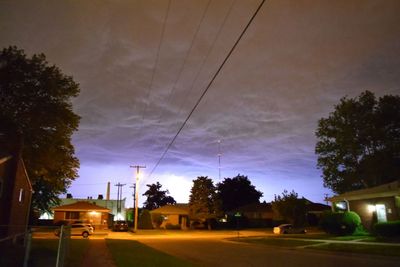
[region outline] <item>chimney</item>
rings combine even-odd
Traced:
[[[110,200],[110,182],[108,182],[107,185],[106,200]]]

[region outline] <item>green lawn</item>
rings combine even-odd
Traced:
[[[53,267],[56,263],[58,245],[59,239],[33,239],[31,246],[31,251],[30,255],[29,266],[36,267],[45,267],[49,266]],[[83,239],[70,239],[69,255],[67,258],[66,266],[69,267],[75,266],[79,266],[88,247],[90,241]]]
[[[268,238],[232,238],[229,240],[249,243],[253,243],[266,245],[284,247],[297,247],[301,246],[312,245],[321,243],[322,242],[312,241],[294,240],[290,239],[278,238],[273,238],[275,237],[270,238],[266,237]]]
[[[111,252],[114,261],[118,267],[137,266],[145,267],[148,266],[161,266],[165,267],[194,266],[191,263],[186,261],[164,253],[149,247],[136,241],[132,240],[124,240],[106,239],[106,243],[110,252]]]
[[[400,247],[398,246],[372,245],[364,245],[361,243],[356,245],[352,244],[340,243],[331,243],[329,244],[325,244],[320,246],[312,247],[312,249],[324,250],[331,251],[336,251],[354,253],[358,253],[378,255],[385,256],[400,256]]]

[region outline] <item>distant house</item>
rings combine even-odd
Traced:
[[[109,214],[110,210],[106,208],[84,201],[79,201],[74,203],[60,206],[53,208],[54,214],[54,224],[67,223],[73,223],[79,221],[90,223],[96,227],[104,228],[109,227],[112,221],[112,216],[113,215]]]
[[[310,226],[316,226],[318,225],[323,213],[323,212],[331,210],[331,206],[320,203],[315,203],[311,201],[306,199],[307,207],[307,221]]]
[[[329,198],[328,200],[332,202],[332,209],[336,211],[345,210],[356,212],[361,218],[363,224],[367,229],[371,229],[376,222],[383,222],[396,220],[400,220],[400,180],[398,180],[393,182],[386,184],[370,188],[347,192],[346,193]]]
[[[96,199],[90,197],[88,198],[61,198],[60,201],[60,205],[65,205],[72,204],[78,202],[86,202],[91,203],[110,210],[110,212],[114,217],[115,220],[125,220],[126,218],[126,210],[125,206],[126,198],[122,199],[121,200],[118,204],[118,200],[112,199],[103,199],[101,196]]]
[[[183,230],[189,228],[189,204],[180,203],[172,205],[165,205],[159,208],[150,211],[152,218],[153,224],[157,224],[156,221],[160,220],[160,224],[159,227],[165,229],[169,227],[169,226],[174,227],[178,227]],[[155,228],[159,225],[154,225]]]
[[[9,236],[25,232],[28,224],[31,201],[32,193],[33,193],[31,184],[26,171],[23,160],[19,155],[19,153],[12,153],[8,154],[0,154],[0,239]]]
[[[228,215],[240,218],[242,226],[253,227],[267,227],[272,226],[274,217],[274,212],[273,212],[271,203],[261,202],[263,203],[254,203],[245,205],[233,210],[230,212],[228,212]]]

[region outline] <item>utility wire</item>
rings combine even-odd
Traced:
[[[201,95],[183,123],[169,144],[156,164],[153,168],[148,176],[151,176],[160,163],[164,158],[166,154],[173,144],[184,127],[206,94],[216,78],[235,49],[247,30],[262,7],[266,0],[262,0],[258,7],[242,32],[227,55],[214,75]]]
[[[159,61],[159,57],[161,48],[162,42],[164,38],[165,31],[166,25],[167,20],[170,12],[171,0],[169,0],[167,10],[165,15],[162,29],[161,36],[158,46],[156,56],[155,64],[153,69],[151,78],[147,92],[147,94],[144,105],[142,116],[142,122],[144,121],[145,115],[148,105],[148,103],[150,99],[151,90],[153,86],[155,75],[157,67]]]
[[[190,47],[189,48],[186,52],[185,57],[183,63],[180,68],[178,75],[169,93],[167,102],[169,103],[171,102],[171,98],[177,86],[177,84],[181,78],[181,76],[186,65],[188,61],[189,56],[193,48],[195,40],[196,40],[202,24],[205,18],[205,16],[210,6],[211,0],[209,0],[204,10],[200,20],[197,26],[195,33],[192,38],[191,41]]]
[[[196,83],[205,64],[211,53],[211,52],[215,45],[225,25],[234,5],[236,2],[236,0],[233,0],[226,15],[225,16],[219,28],[205,57],[203,57],[202,61],[192,82],[190,86],[188,91],[186,93],[184,99],[181,103],[178,112],[178,118],[181,113],[182,110],[185,103],[187,103],[187,99],[189,95],[192,91],[195,86]]]

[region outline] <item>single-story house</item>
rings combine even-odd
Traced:
[[[307,207],[307,221],[310,226],[317,226],[319,223],[322,216],[323,212],[331,210],[331,206],[320,203],[311,202],[311,201],[306,199]]]
[[[167,228],[170,226],[173,227],[178,227],[183,230],[187,229],[189,226],[189,204],[178,203],[173,205],[165,205],[159,208],[150,211],[151,216],[154,227]]]
[[[96,227],[101,227],[99,228],[108,227],[112,222],[112,216],[110,213],[109,215],[110,209],[105,208],[86,201],[79,201],[74,203],[60,206],[53,208],[54,214],[54,224],[65,222],[69,223],[73,223],[76,221],[80,221],[90,223]]]
[[[347,192],[327,199],[332,203],[332,210],[336,211],[340,210],[356,212],[361,218],[363,224],[367,229],[371,229],[376,222],[383,222],[396,220],[400,220],[400,180],[399,180],[379,186],[358,190]]]
[[[236,222],[242,225],[240,226],[255,227],[271,227],[273,224],[274,214],[271,203],[261,202],[263,203],[253,203],[241,206],[227,213],[228,216],[234,216],[239,222]]]
[[[238,212],[243,216],[247,218],[248,219],[259,219],[272,220],[274,216],[271,203],[261,202],[263,203],[254,203],[242,206],[236,209],[235,208],[235,213]]]

